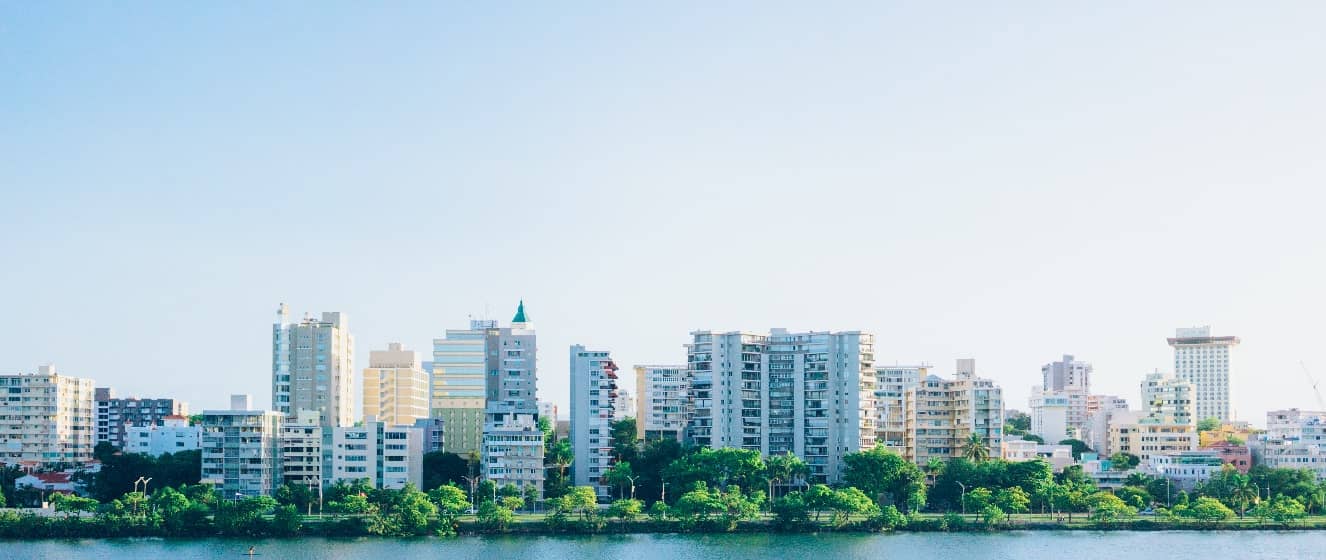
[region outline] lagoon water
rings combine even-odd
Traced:
[[[1326,558],[1326,533],[1253,531],[1227,532],[1016,532],[985,534],[908,533],[885,535],[836,534],[806,535],[680,535],[658,534],[576,537],[465,537],[450,539],[325,539],[273,540],[197,539],[183,540],[143,539],[0,541],[0,557],[7,560],[84,559],[178,560],[195,559],[240,560],[251,544],[264,560],[438,560],[564,560],[597,558],[639,560],[692,560],[716,558],[739,560],[840,560],[871,559],[1050,560],[1061,557],[1076,560],[1105,560],[1163,558],[1238,558],[1242,560],[1277,560]]]

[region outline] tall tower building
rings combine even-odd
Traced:
[[[272,408],[288,419],[296,419],[299,410],[317,411],[325,427],[353,426],[354,337],[349,333],[347,316],[339,312],[323,312],[320,320],[307,316],[297,324],[290,321],[288,307],[282,302],[277,313],[277,321],[273,326],[273,363]]]
[[[609,498],[610,488],[601,478],[611,466],[613,447],[611,425],[617,418],[619,393],[617,367],[607,351],[587,350],[583,345],[572,345],[570,349],[570,389],[571,407],[570,440],[575,460],[571,466],[575,486],[593,486],[600,498]]]
[[[904,399],[906,391],[917,386],[921,380],[929,376],[930,364],[924,364],[915,366],[900,365],[890,366],[876,366],[876,390],[874,395],[876,411],[876,444],[899,454],[904,453],[904,440],[906,424],[906,414],[904,406]]]
[[[991,380],[976,376],[975,359],[958,359],[954,379],[948,380],[932,374],[923,378],[919,384],[906,390],[904,396],[904,406],[907,415],[904,439],[904,457],[922,466],[932,458],[944,460],[961,457],[963,444],[975,433],[993,454],[1003,447],[1004,403],[1002,396],[1002,389]]]
[[[1033,391],[1033,399],[1045,394],[1053,403],[1066,402],[1065,417],[1066,427],[1069,433],[1080,431],[1086,426],[1088,413],[1088,401],[1090,394],[1090,384],[1093,368],[1089,362],[1075,360],[1074,356],[1065,354],[1062,360],[1050,363],[1042,366],[1043,383],[1038,391]]]
[[[1174,369],[1176,377],[1193,383],[1196,388],[1196,418],[1200,420],[1213,417],[1225,422],[1233,420],[1230,406],[1231,349],[1240,343],[1240,338],[1233,336],[1212,336],[1210,326],[1176,329],[1176,337],[1167,339],[1170,346],[1174,348]]]
[[[364,370],[363,410],[365,419],[371,417],[388,426],[413,425],[416,420],[429,418],[429,376],[422,368],[419,353],[406,349],[402,343],[390,343],[387,350],[375,350],[370,352],[370,366]]]
[[[490,329],[485,332],[485,346],[484,426],[481,454],[481,474],[499,486],[510,484],[523,488],[533,486],[542,496],[544,476],[543,460],[544,450],[543,432],[538,429],[537,370],[537,342],[533,324],[528,318],[521,301],[509,328]]]
[[[875,379],[873,335],[856,331],[788,333],[785,329],[774,329],[767,335],[744,332],[693,331],[691,344],[687,345],[693,415],[688,430],[691,441],[697,445],[713,447],[735,447],[759,451],[766,456],[791,452],[807,462],[812,480],[827,482],[841,481],[844,454],[875,447]]]
[[[443,419],[445,428],[443,450],[452,453],[477,456],[482,445],[485,402],[485,373],[487,369],[486,347],[489,333],[497,331],[497,322],[493,320],[471,320],[469,329],[446,330],[445,338],[433,340],[431,417]]]

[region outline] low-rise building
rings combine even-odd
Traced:
[[[321,421],[319,412],[312,410],[301,410],[296,412],[295,419],[287,422],[283,425],[281,433],[282,483],[307,487],[316,491],[324,486],[324,465],[330,464],[324,452],[330,450],[330,436],[332,429],[324,426]]]
[[[1061,391],[1047,391],[1038,386],[1034,386],[1029,400],[1031,423],[1029,432],[1038,436],[1048,443],[1056,443],[1076,436],[1075,431],[1069,425],[1070,395]]]
[[[167,453],[198,450],[201,445],[202,426],[189,426],[188,418],[180,415],[170,415],[162,418],[160,425],[132,426],[126,428],[125,452],[158,456]]]
[[[1001,388],[988,379],[977,377],[975,373],[975,359],[958,359],[955,379],[947,380],[934,375],[927,376],[918,385],[907,390],[904,399],[907,421],[904,437],[904,457],[920,465],[927,464],[931,458],[946,460],[962,456],[963,447],[973,434],[980,438],[986,447],[993,452],[1001,449],[1004,405]]]
[[[189,411],[186,403],[169,398],[117,398],[113,389],[108,387],[95,388],[96,411],[96,443],[107,442],[119,449],[129,450],[128,432],[130,428],[162,426],[168,416],[188,416]]]
[[[689,386],[687,367],[683,365],[636,365],[634,369],[638,396],[637,438],[646,441],[664,438],[683,440],[686,426],[689,419],[688,396]]]
[[[1287,409],[1268,411],[1267,416],[1267,431],[1257,438],[1257,444],[1253,451],[1255,463],[1274,468],[1308,469],[1314,472],[1319,480],[1326,480],[1326,412]]]
[[[492,481],[500,487],[511,484],[519,488],[536,487],[539,496],[543,496],[544,470],[544,433],[538,428],[536,419],[532,415],[516,414],[501,423],[490,423],[484,434],[481,473],[486,480]]]
[[[388,426],[370,417],[365,420],[361,426],[333,428],[332,442],[332,482],[364,480],[376,488],[391,489],[401,489],[408,483],[418,487],[422,485],[423,430],[412,426]]]
[[[1001,458],[1011,462],[1017,462],[1037,460],[1044,460],[1050,464],[1054,472],[1058,472],[1075,463],[1072,453],[1072,447],[1067,445],[1041,444],[1033,440],[1011,439],[1004,439],[1002,443]]]
[[[1247,474],[1252,465],[1252,454],[1248,445],[1241,445],[1228,441],[1217,441],[1209,445],[1203,446],[1199,449],[1215,452],[1221,459],[1224,463],[1232,466],[1238,470],[1241,474]]]
[[[1223,469],[1224,463],[1217,452],[1205,450],[1195,450],[1153,454],[1143,466],[1143,471],[1170,480],[1176,490],[1191,491],[1199,484],[1208,480]]]

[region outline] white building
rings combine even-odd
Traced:
[[[1217,451],[1197,450],[1189,450],[1163,453],[1152,455],[1149,460],[1141,465],[1141,471],[1170,480],[1174,492],[1182,491],[1190,492],[1199,484],[1205,482],[1222,470],[1224,463]]]
[[[1065,354],[1062,360],[1042,365],[1043,391],[1064,396],[1069,406],[1066,412],[1067,433],[1072,433],[1082,429],[1086,423],[1088,414],[1087,403],[1090,391],[1093,368],[1089,362],[1075,360],[1074,356]]]
[[[324,465],[331,465],[330,461],[323,451],[330,451],[330,437],[333,429],[322,426],[317,411],[298,411],[296,419],[283,424],[281,433],[282,483],[303,486],[320,491],[324,484]]]
[[[363,372],[363,412],[365,418],[372,416],[389,425],[409,425],[420,419],[430,418],[430,385],[429,374],[423,370],[419,354],[406,348],[401,342],[388,343],[388,350],[370,350],[370,364]]]
[[[1040,444],[1032,440],[1012,439],[1004,439],[1001,444],[1001,458],[1011,462],[1017,462],[1037,460],[1044,460],[1050,464],[1054,472],[1058,472],[1075,463],[1072,453],[1072,447],[1067,445],[1047,444]]]
[[[756,450],[767,456],[792,452],[807,463],[812,481],[837,482],[842,478],[842,455],[875,446],[875,384],[873,335],[856,331],[788,333],[785,329],[773,329],[768,335],[745,332],[695,331],[687,348],[693,413],[688,430],[692,443],[715,448],[728,447]]]
[[[1254,454],[1254,463],[1276,468],[1308,469],[1315,472],[1318,480],[1326,480],[1326,411],[1304,411],[1297,409],[1268,411],[1267,416],[1267,430],[1252,447]]]
[[[1126,399],[1111,395],[1089,395],[1087,409],[1087,421],[1081,432],[1081,438],[1091,449],[1102,450],[1106,447],[1108,438],[1108,427],[1111,416],[1117,411],[1125,411],[1129,409]]]
[[[1196,389],[1193,383],[1177,377],[1165,375],[1157,371],[1146,376],[1141,385],[1142,404],[1147,408],[1149,414],[1163,418],[1165,422],[1180,424],[1195,424],[1196,401],[1194,397]]]
[[[1056,444],[1061,441],[1077,437],[1076,430],[1071,429],[1069,421],[1070,396],[1062,391],[1045,391],[1039,386],[1034,386],[1029,400],[1031,423],[1030,432],[1040,437],[1048,444]]]
[[[94,390],[97,415],[96,422],[96,443],[107,442],[119,449],[128,449],[127,429],[131,427],[156,426],[162,425],[164,418],[170,416],[188,416],[189,412],[187,404],[170,398],[117,398],[113,389],[108,387],[99,387]]]
[[[295,419],[299,410],[317,410],[324,425],[331,427],[354,425],[353,414],[354,338],[349,332],[347,316],[339,312],[322,313],[320,321],[307,316],[298,323],[291,323],[288,308],[283,302],[278,309],[276,322],[273,326],[273,362],[272,407],[289,419]]]
[[[127,440],[124,452],[147,454],[152,456],[200,449],[202,426],[190,426],[186,416],[172,415],[163,417],[160,425],[137,426],[126,428]]]
[[[485,342],[486,370],[490,373],[485,378],[484,427],[481,462],[481,475],[501,486],[510,483],[522,488],[534,486],[542,497],[544,475],[543,464],[543,433],[537,427],[538,404],[537,393],[537,339],[533,324],[528,318],[521,302],[509,328],[491,329],[486,332]]]
[[[34,469],[48,467],[58,463],[84,463],[92,460],[94,444],[94,389],[93,380],[58,374],[53,365],[44,365],[34,374],[0,375],[0,415],[0,463],[15,464]]]
[[[1214,417],[1226,422],[1233,420],[1230,401],[1231,387],[1231,349],[1240,343],[1240,338],[1233,336],[1211,336],[1210,326],[1193,328],[1180,328],[1176,330],[1176,337],[1167,339],[1170,346],[1174,348],[1174,369],[1176,376],[1194,384],[1196,388],[1196,419],[1201,420]]]
[[[618,392],[620,396],[616,399],[618,408],[617,415],[620,418],[636,418],[636,400],[634,395],[627,389],[620,389]]]
[[[331,482],[365,480],[375,488],[390,489],[401,489],[408,483],[418,488],[422,485],[423,430],[413,426],[389,426],[370,417],[361,426],[333,428],[331,457],[332,461]]]
[[[636,365],[635,369],[638,405],[637,426],[637,438],[646,441],[664,438],[683,440],[686,426],[690,416],[688,394],[690,385],[686,365]]]
[[[201,482],[215,486],[219,496],[226,500],[246,497],[271,496],[282,481],[280,436],[285,415],[279,412],[255,410],[204,410],[202,425]]]
[[[930,364],[912,365],[876,366],[876,389],[874,393],[876,424],[876,444],[902,455],[906,449],[904,443],[906,427],[905,395],[907,391],[917,386],[921,380],[927,377],[931,368]]]
[[[618,368],[607,351],[587,350],[583,345],[572,345],[570,349],[570,387],[571,409],[570,441],[575,459],[571,466],[573,483],[577,486],[593,486],[601,499],[609,498],[610,488],[601,477],[612,465],[613,445],[610,426],[617,418],[617,406],[620,393],[617,383]]]

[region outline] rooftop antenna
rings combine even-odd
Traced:
[[[1307,367],[1303,361],[1300,361],[1300,365],[1308,379],[1313,390],[1320,410],[1326,411],[1326,400],[1324,400],[1318,387],[1319,383]]]

